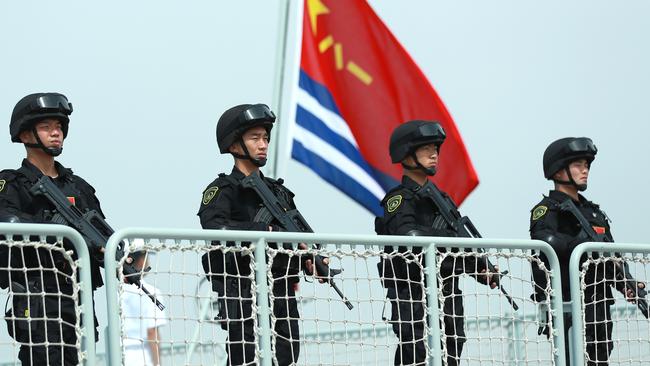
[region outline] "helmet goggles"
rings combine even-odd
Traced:
[[[61,95],[48,94],[46,95],[40,96],[32,101],[32,102],[25,107],[25,114],[33,114],[47,112],[59,112],[69,116],[72,113],[73,109],[72,105],[65,96]]]
[[[263,104],[257,104],[250,107],[244,111],[240,114],[240,118],[245,122],[249,123],[259,121],[268,121],[275,122],[276,118],[275,114],[271,111],[269,107]]]
[[[445,139],[446,135],[440,124],[436,123],[428,123],[419,126],[417,135],[415,138],[416,140],[433,141],[439,140],[442,141]]]
[[[577,138],[570,142],[566,146],[566,153],[574,155],[582,154],[595,155],[598,150],[590,138]]]

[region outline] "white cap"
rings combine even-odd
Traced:
[[[138,238],[134,238],[136,239],[125,239],[125,240],[128,244],[126,248],[130,254],[142,251],[146,251],[144,239]],[[153,254],[154,253],[149,253],[149,255]]]

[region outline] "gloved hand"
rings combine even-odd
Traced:
[[[543,318],[539,322],[538,335],[542,335],[542,334],[546,335],[547,339],[550,339],[551,335],[551,327],[550,320],[552,316],[550,309],[547,304],[541,303],[543,304],[539,304],[539,312]]]

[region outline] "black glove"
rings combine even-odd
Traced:
[[[547,339],[550,339],[551,335],[551,333],[550,320],[552,316],[550,310],[550,308],[545,304],[539,304],[540,308],[540,312],[542,313],[542,320],[540,321],[540,325],[538,329],[538,335],[542,335],[542,334],[546,335]]]

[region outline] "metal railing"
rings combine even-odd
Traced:
[[[439,299],[436,269],[437,251],[431,249],[446,248],[481,248],[499,252],[506,250],[534,251],[544,253],[549,260],[552,273],[550,286],[554,295],[561,293],[560,267],[555,253],[547,243],[530,240],[510,240],[422,237],[377,236],[371,235],[348,235],[272,232],[235,231],[130,228],[118,231],[111,237],[107,246],[105,262],[107,273],[116,273],[118,263],[115,257],[116,249],[122,240],[133,238],[148,240],[204,241],[207,248],[214,241],[250,241],[255,260],[258,328],[261,353],[261,365],[272,365],[270,310],[266,259],[267,243],[271,242],[312,243],[325,243],[338,247],[345,245],[355,247],[376,248],[388,245],[425,248],[426,264],[426,295],[428,304],[437,304]],[[112,364],[118,364],[121,359],[119,302],[118,293],[119,280],[113,276],[107,276],[106,282],[107,290],[108,329],[107,352]],[[550,308],[553,314],[554,329],[553,338],[554,344],[553,357],[556,365],[564,366],[564,336],[563,329],[562,304],[561,296],[551,296]],[[440,327],[436,326],[441,318],[438,306],[427,306],[430,331],[428,335],[430,351],[429,362],[435,366],[442,363],[439,343],[441,339]]]
[[[270,321],[271,309],[267,300],[270,295],[267,274],[268,265],[265,259],[268,242],[318,242],[339,247],[343,245],[375,248],[387,245],[438,249],[443,248],[485,248],[497,253],[505,249],[544,252],[550,261],[552,297],[551,305],[555,330],[553,334],[555,347],[554,354],[555,365],[564,365],[565,344],[562,311],[560,265],[551,247],[542,241],[450,238],[342,235],[293,233],[193,230],[134,229],[119,230],[111,238],[107,246],[106,257],[106,273],[116,273],[118,263],[115,257],[115,251],[122,240],[131,238],[204,241],[207,248],[214,241],[251,241],[255,260],[258,321],[261,346],[261,364],[268,365],[272,362],[270,335],[272,331]],[[574,345],[572,354],[572,365],[581,365],[585,363],[585,350],[583,280],[586,267],[579,264],[584,255],[591,259],[622,258],[627,262],[639,260],[644,264],[650,264],[650,246],[641,244],[603,243],[584,243],[575,248],[572,253],[569,269],[572,298],[571,307],[573,325],[572,330]],[[66,226],[30,224],[4,224],[0,225],[0,236],[53,236],[67,239],[74,245],[77,255],[82,331],[81,341],[84,365],[95,365],[98,359],[96,355],[89,253],[83,238],[74,230]],[[121,320],[117,311],[119,278],[106,275],[108,320],[107,355],[109,364],[118,364],[121,356],[120,339]],[[427,302],[434,305],[438,300],[438,283],[435,271],[437,258],[437,250],[425,250],[427,264]],[[431,326],[429,336],[430,364],[441,365],[441,351],[438,343],[441,338],[440,327]],[[518,339],[511,331],[520,332],[522,322],[535,322],[534,316],[513,314],[503,321],[514,324],[507,326],[508,338]],[[641,317],[634,305],[612,307],[613,317]],[[391,336],[387,330],[361,326],[358,330],[351,330],[355,334],[380,334]],[[441,314],[438,306],[427,306],[429,324],[437,324]],[[467,320],[470,328],[475,324],[489,324],[488,320]],[[306,332],[305,339],[318,339],[322,335]],[[332,331],[330,337],[346,337],[342,331]],[[639,279],[644,282],[649,279],[644,276]]]
[[[89,252],[84,240],[78,232],[67,226],[47,224],[16,224],[0,223],[0,235],[7,237],[20,236],[37,236],[41,238],[48,236],[56,236],[57,240],[68,239],[73,245],[77,255],[76,263],[77,263],[80,293],[80,298],[81,318],[82,321],[81,330],[82,359],[85,364],[90,366],[95,365],[96,354],[95,345],[95,327],[94,323],[92,293],[91,272]]]
[[[580,244],[572,251],[569,271],[571,292],[572,338],[575,343],[572,350],[572,365],[579,366],[586,364],[587,355],[585,325],[585,278],[590,265],[604,264],[615,261],[618,263],[637,264],[636,269],[640,267],[646,270],[642,277],[637,277],[639,273],[634,274],[636,279],[647,284],[649,279],[648,273],[650,268],[650,247],[646,244],[614,243],[608,242],[590,242]],[[637,323],[633,330],[626,326],[625,329],[614,329],[610,338],[617,346],[627,342],[616,340],[626,335],[621,332],[633,333],[644,327],[644,335],[632,335],[634,341],[646,343],[645,352],[637,346],[635,352],[638,360],[629,360],[624,363],[646,364],[650,353],[650,321],[642,316],[636,305],[627,304],[626,306],[617,305],[613,309],[611,321],[622,319],[625,324]],[[601,281],[603,287],[612,285],[621,281],[609,278]],[[625,299],[622,295],[618,295],[619,302],[625,304]],[[614,302],[618,300],[611,299],[609,301]],[[631,338],[627,343],[633,343]],[[595,301],[608,301],[601,299]]]
[[[272,363],[271,341],[270,306],[268,301],[270,294],[267,274],[268,266],[266,259],[268,242],[290,242],[323,243],[340,248],[345,245],[356,248],[377,249],[387,245],[425,248],[427,282],[426,295],[428,304],[437,304],[439,299],[437,278],[436,273],[437,249],[448,248],[477,248],[490,249],[490,255],[497,255],[505,250],[534,251],[546,253],[553,273],[550,279],[553,294],[558,294],[561,287],[559,272],[560,267],[557,258],[549,245],[540,241],[449,238],[343,235],[322,234],[189,230],[134,229],[119,230],[112,236],[107,245],[105,264],[106,273],[116,273],[119,263],[115,257],[116,249],[123,239],[133,238],[175,240],[179,243],[184,240],[203,241],[208,249],[213,241],[247,241],[253,243],[250,248],[253,252],[255,260],[258,329],[261,354],[261,364],[268,365]],[[88,250],[82,237],[71,228],[55,225],[0,224],[0,235],[23,235],[54,236],[71,240],[78,255],[81,316],[83,324],[81,343],[84,363],[91,366],[99,362],[96,356],[89,256]],[[119,306],[118,287],[121,281],[115,276],[106,276],[108,325],[106,354],[108,364],[116,365],[121,363],[121,319],[117,310]],[[436,326],[441,318],[439,306],[428,306],[429,342],[429,363],[436,365],[442,364],[440,343],[441,335],[440,327]],[[563,322],[561,301],[560,296],[552,296],[550,305],[554,316],[554,360],[556,365],[564,365],[564,353]],[[506,339],[518,339],[513,334],[521,331],[522,324],[535,322],[534,316],[502,313],[507,333]],[[356,335],[366,334],[390,336],[386,329],[365,329],[362,324],[359,329],[351,331]],[[467,325],[472,329],[474,323],[488,325],[490,321],[468,319]],[[305,340],[318,339],[320,334],[306,332]],[[338,332],[333,330],[329,336]],[[174,350],[183,348],[175,346]],[[513,349],[514,344],[507,349]]]

